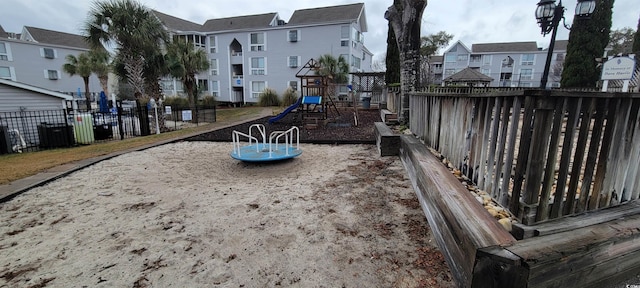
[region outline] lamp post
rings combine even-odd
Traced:
[[[562,6],[562,0],[556,5],[555,0],[540,0],[535,14],[542,31],[543,36],[549,33],[552,33],[550,44],[548,50],[544,71],[541,80],[540,88],[546,89],[551,60],[553,53],[557,31],[557,29],[561,19],[563,19],[563,24],[567,30],[571,28],[564,22],[564,13],[565,7]],[[595,0],[578,0],[575,11],[575,16],[579,18],[589,18],[595,9]]]

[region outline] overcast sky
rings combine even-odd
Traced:
[[[460,40],[469,47],[475,43],[526,41],[536,41],[539,47],[547,48],[550,36],[542,37],[534,15],[538,0],[430,0],[422,19],[422,36],[444,31],[455,36],[453,41]],[[374,59],[381,59],[386,51],[387,21],[383,18],[385,10],[394,2],[390,0],[267,0],[141,0],[140,2],[152,9],[200,24],[209,19],[277,12],[283,20],[288,21],[294,10],[364,2],[369,31],[365,34],[365,43],[369,50],[375,54]],[[6,31],[19,33],[24,25],[65,32],[80,34],[81,23],[85,20],[92,2],[83,0],[78,1],[44,0],[4,0],[0,11],[0,24]],[[614,0],[612,30],[627,27],[636,29],[640,13],[640,7],[637,0]],[[571,23],[575,8],[576,0],[565,0],[567,24]],[[557,40],[568,39],[568,31],[560,26]]]

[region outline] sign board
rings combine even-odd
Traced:
[[[609,60],[602,65],[602,71],[601,80],[628,80],[632,79],[635,68],[635,62],[632,58],[626,57],[614,57]]]
[[[192,119],[192,111],[190,110],[183,110],[182,113],[182,121],[191,121]]]
[[[171,114],[172,112],[171,106],[165,106],[165,114]]]

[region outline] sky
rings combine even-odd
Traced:
[[[515,42],[522,41],[537,41],[538,47],[546,48],[550,40],[550,35],[543,37],[534,15],[538,0],[430,0],[423,14],[421,32],[423,36],[443,31],[455,36],[450,44],[460,41],[469,47],[475,43]],[[295,10],[365,2],[368,31],[364,34],[366,47],[374,54],[374,62],[383,59],[386,51],[387,21],[384,17],[384,13],[393,2],[392,0],[271,0],[267,1],[259,0],[138,0],[146,6],[169,15],[201,24],[210,19],[277,12],[282,20],[288,21]],[[3,4],[0,13],[0,24],[5,31],[19,33],[24,25],[76,34],[80,34],[81,24],[85,21],[93,1],[83,0],[64,1],[58,0],[2,0]],[[636,30],[640,15],[640,7],[637,0],[614,0],[612,30],[628,27]],[[566,8],[565,16],[567,25],[572,23],[576,0],[565,0],[563,3]],[[557,40],[567,40],[569,31],[561,26],[558,30]]]

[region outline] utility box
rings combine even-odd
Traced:
[[[74,116],[74,134],[76,139],[78,143],[83,144],[89,144],[95,141],[94,134],[93,116],[89,113],[85,113],[83,114],[79,114]]]
[[[69,147],[74,144],[74,137],[72,129],[73,127],[64,123],[55,123],[55,124],[43,122],[38,126],[38,131],[40,146],[42,148],[50,148]]]

